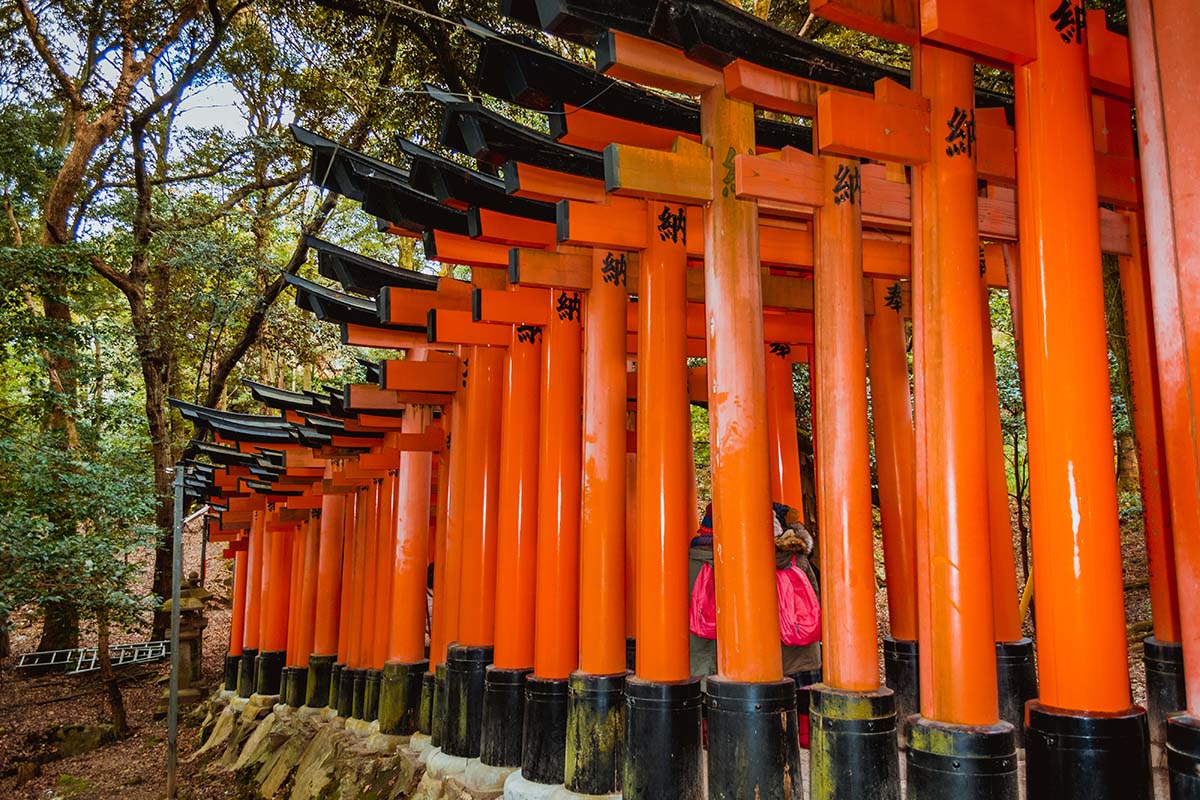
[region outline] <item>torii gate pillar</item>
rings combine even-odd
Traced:
[[[1165,454],[1170,486],[1170,511],[1174,535],[1175,561],[1186,690],[1186,713],[1168,718],[1167,743],[1172,798],[1200,798],[1200,594],[1195,588],[1200,582],[1200,455],[1196,437],[1200,414],[1200,323],[1194,310],[1200,293],[1200,237],[1194,225],[1199,206],[1194,188],[1200,149],[1194,136],[1195,120],[1194,90],[1200,80],[1200,67],[1195,54],[1195,37],[1200,35],[1200,22],[1194,4],[1178,0],[1128,0],[1134,88],[1137,106],[1151,289],[1162,404]]]

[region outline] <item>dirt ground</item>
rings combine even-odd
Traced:
[[[0,668],[0,798],[7,800],[158,800],[166,795],[166,721],[153,719],[153,710],[166,685],[168,663],[131,667],[119,673],[132,732],[131,737],[79,756],[46,761],[35,768],[30,766],[54,753],[53,731],[64,724],[105,724],[109,718],[102,686],[96,676],[67,677],[60,675],[26,676],[13,669],[16,655],[35,649],[40,631],[36,619],[18,613],[12,620],[13,657]],[[1146,558],[1139,514],[1126,513],[1122,530],[1125,561],[1127,624],[1131,626],[1129,661],[1135,702],[1144,702],[1145,693],[1140,640],[1150,616]],[[205,687],[214,687],[221,679],[229,628],[229,570],[217,546],[209,548],[206,588],[215,595],[207,610],[208,625],[204,640],[203,678]],[[179,719],[179,797],[204,800],[239,797],[238,791],[224,778],[195,774],[186,757],[195,749],[199,720],[184,712]],[[200,570],[200,537],[198,527],[185,535],[185,571]],[[878,602],[881,636],[888,632],[881,548],[877,547]],[[113,636],[115,641],[139,641],[148,637],[144,631]],[[84,631],[85,643],[94,643],[94,632]],[[1026,634],[1032,634],[1032,620],[1026,620]]]

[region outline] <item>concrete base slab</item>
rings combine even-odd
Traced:
[[[409,750],[415,754],[422,754],[433,748],[432,747],[431,735],[420,733],[414,733],[410,738],[408,744]]]
[[[570,791],[564,786],[559,786],[549,795],[549,800],[621,800],[623,796],[619,793],[600,795],[581,794]]]
[[[502,792],[507,777],[518,770],[514,767],[498,767],[484,764],[477,758],[469,760],[463,774],[458,779],[466,789],[476,793]]]
[[[560,785],[554,785],[538,783],[525,779],[519,769],[506,779],[504,787],[504,800],[549,800],[553,793],[559,789],[564,788]]]
[[[407,744],[408,737],[395,735],[381,734],[376,731],[367,737],[366,744],[369,749],[375,752],[387,754],[391,754]]]
[[[430,755],[426,763],[426,774],[436,779],[444,779],[453,775],[458,775],[464,772],[470,759],[446,754],[440,748],[436,748]]]
[[[326,720],[332,720],[338,718],[337,709],[327,706],[320,709],[319,710],[321,717]]]
[[[240,714],[245,708],[249,701],[247,698],[242,698],[235,695],[229,704],[229,708],[235,712]]]
[[[247,701],[242,713],[242,720],[248,722],[252,722],[263,717],[272,712],[279,701],[279,695],[263,695],[253,694]]]
[[[419,763],[427,766],[429,758],[435,753],[439,753],[441,752],[439,747],[435,747],[431,745],[423,750],[419,754]]]
[[[295,710],[295,713],[299,716],[305,718],[319,716],[324,716],[325,708],[316,708],[307,706],[303,706]]]

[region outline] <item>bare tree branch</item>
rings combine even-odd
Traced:
[[[217,208],[212,211],[195,217],[187,218],[153,219],[151,223],[151,229],[156,231],[171,228],[187,228],[202,227],[220,219],[233,211],[241,201],[259,191],[286,186],[300,181],[308,172],[308,167],[302,167],[279,176],[245,185],[232,192]]]

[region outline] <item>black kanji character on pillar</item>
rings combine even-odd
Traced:
[[[839,166],[835,173],[834,202],[836,206],[848,202],[852,205],[856,203],[861,193],[861,174],[858,165],[850,166],[844,164]]]
[[[558,297],[556,303],[556,310],[560,320],[567,321],[581,321],[581,298],[578,292],[567,293],[563,290]]]
[[[771,343],[769,346],[769,351],[774,355],[780,358],[787,358],[791,353],[791,346],[785,343]]]
[[[604,258],[601,269],[603,282],[619,286],[625,286],[627,278],[627,258],[623,252],[619,257],[610,252]]]
[[[681,207],[674,211],[668,206],[664,206],[658,217],[658,224],[657,228],[661,241],[670,241],[677,243],[682,240],[686,242],[686,217],[684,209]]]
[[[884,301],[886,306],[898,313],[901,311],[903,304],[900,282],[895,282],[888,287]]]
[[[539,326],[527,325],[517,326],[517,337],[519,342],[528,343],[534,343],[541,340],[542,329]]]
[[[953,115],[947,122],[949,133],[945,138],[947,144],[946,151],[947,155],[952,157],[960,155],[965,155],[969,157],[973,154],[974,145],[976,140],[976,126],[974,112],[962,109],[956,106]]]
[[[1057,9],[1051,13],[1050,18],[1055,24],[1055,29],[1065,43],[1083,44],[1086,25],[1086,15],[1082,5],[1071,0],[1062,0]]]

